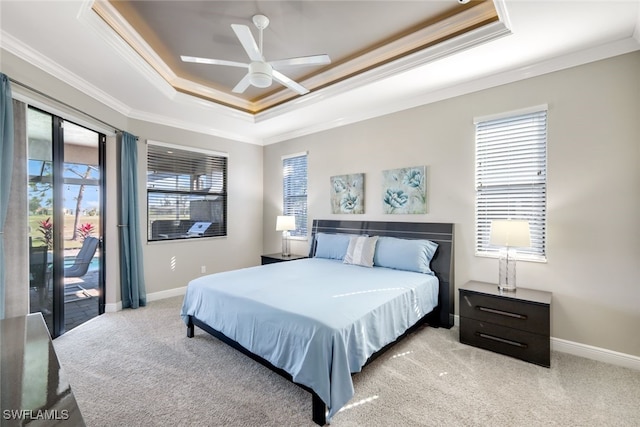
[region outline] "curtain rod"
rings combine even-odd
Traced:
[[[104,121],[73,106],[54,98],[53,97],[19,81],[7,76],[10,82],[35,93],[61,105],[72,110],[101,124],[113,129],[115,133],[120,132],[125,132],[116,127]],[[136,136],[136,140],[138,139]]]

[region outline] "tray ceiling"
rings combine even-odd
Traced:
[[[328,54],[332,60],[331,64],[287,69],[284,73],[313,92],[349,79],[354,80],[373,72],[391,73],[395,71],[394,63],[404,69],[414,61],[422,63],[429,50],[449,41],[448,51],[464,48],[450,41],[500,20],[492,1],[476,1],[465,4],[452,0],[434,2],[418,1],[357,1],[350,2],[316,1],[96,1],[91,8],[177,91],[253,114],[257,114],[307,95],[299,95],[274,81],[270,87],[262,89],[251,86],[242,94],[233,93],[232,89],[246,73],[246,69],[227,66],[185,63],[180,60],[181,55],[249,62],[247,55],[232,30],[231,24],[247,25],[257,41],[258,31],[251,21],[253,15],[264,14],[271,20],[264,32],[264,55],[267,61],[318,54]]]

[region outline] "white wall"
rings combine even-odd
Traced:
[[[227,237],[165,242],[147,242],[143,239],[143,249],[145,260],[145,274],[147,293],[160,292],[186,286],[189,280],[202,275],[201,267],[205,266],[207,274],[260,264],[262,245],[262,146],[237,142],[151,123],[131,120],[129,132],[139,137],[139,171],[146,171],[146,139],[157,141],[228,153],[228,176]],[[140,182],[141,200],[145,201],[146,187],[146,173],[141,173]],[[146,202],[140,208],[140,218],[146,234]]]
[[[276,252],[281,241],[273,225],[282,208],[282,187],[281,155],[308,150],[309,186],[309,218],[362,219],[398,221],[455,222],[455,274],[457,287],[471,279],[493,282],[497,281],[497,260],[474,256],[474,131],[473,118],[543,104],[549,105],[548,152],[548,198],[547,263],[518,262],[518,285],[553,292],[552,337],[633,355],[640,356],[640,335],[636,332],[640,321],[640,224],[640,52],[626,55],[490,89],[265,147],[264,158],[264,252]],[[381,170],[427,164],[428,213],[424,215],[382,215]],[[365,172],[365,215],[332,215],[329,201],[329,176]],[[307,242],[293,242],[292,252],[307,253]]]

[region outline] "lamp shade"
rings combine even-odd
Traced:
[[[295,216],[277,216],[276,227],[276,231],[286,231],[295,230],[296,227],[295,222]]]
[[[497,246],[518,247],[530,247],[530,231],[528,221],[524,220],[493,220],[491,223],[490,244]]]

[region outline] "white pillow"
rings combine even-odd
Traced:
[[[351,264],[369,267],[373,267],[373,260],[378,236],[366,237],[368,236],[352,236],[350,239],[346,254],[343,262],[346,264]]]

